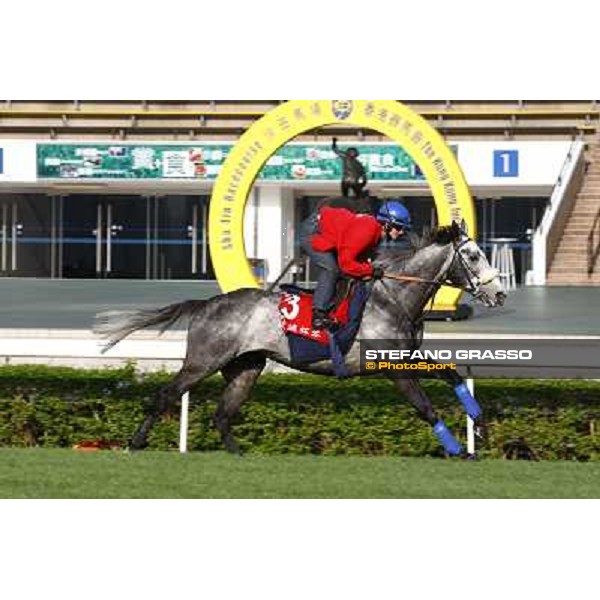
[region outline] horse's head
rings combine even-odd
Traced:
[[[454,253],[446,278],[450,283],[461,288],[472,295],[475,299],[489,307],[503,305],[506,295],[502,290],[498,277],[499,271],[491,267],[484,253],[479,247],[476,242],[470,239],[465,229],[464,220],[460,227],[454,220],[452,225],[444,229],[444,233],[453,245]]]
[[[430,286],[431,293],[441,285],[447,284],[460,288],[469,293],[478,301],[490,307],[504,304],[505,295],[498,280],[499,271],[492,268],[482,250],[467,234],[464,223],[459,226],[455,221],[450,225],[437,227],[430,231],[425,231],[420,238],[415,236],[410,240],[412,248],[409,252],[399,252],[395,250],[383,250],[378,253],[377,265],[384,269],[387,278],[401,280],[408,278],[394,275],[408,273],[409,279],[416,282],[435,284],[435,288]]]

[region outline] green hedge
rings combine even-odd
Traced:
[[[351,379],[343,382],[323,377],[290,375],[265,375],[260,380],[235,427],[236,435],[243,450],[264,453],[290,453],[439,456],[443,452],[430,430],[388,381]],[[170,378],[169,374],[138,375],[132,365],[124,369],[86,370],[38,366],[2,366],[0,370],[0,446],[27,446],[68,447],[82,440],[100,439],[124,445],[141,420],[158,387]],[[600,438],[596,431],[600,418],[600,382],[571,381],[485,380],[477,382],[476,395],[486,415],[486,440],[479,443],[480,455],[502,456],[505,442],[522,438],[540,459],[600,460]],[[222,449],[211,418],[223,387],[222,377],[213,377],[195,387],[191,395],[189,447],[192,451]],[[441,382],[426,382],[425,387],[440,415],[464,442],[465,417],[451,389]],[[153,431],[150,440],[151,449],[177,448],[179,406],[175,405]]]

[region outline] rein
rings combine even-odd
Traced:
[[[430,284],[441,285],[440,283],[435,280],[430,280],[415,276],[396,274],[398,273],[391,273],[387,272],[382,276],[385,278],[394,280],[399,281],[403,281],[421,283],[426,283]]]
[[[468,290],[459,285],[453,283],[449,281],[441,281],[425,279],[420,277],[415,276],[403,275],[395,273],[390,273],[386,272],[383,276],[384,278],[403,282],[401,281],[412,283],[424,283],[437,286],[438,287],[444,286],[449,287],[453,287],[464,291],[468,291]]]

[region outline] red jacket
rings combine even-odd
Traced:
[[[311,241],[312,248],[316,251],[323,252],[337,251],[338,263],[342,272],[353,277],[364,277],[373,275],[373,266],[368,262],[359,260],[360,256],[376,248],[381,240],[381,226],[372,215],[362,214],[356,214],[346,209],[339,208],[323,207],[319,213],[319,233],[315,234]]]

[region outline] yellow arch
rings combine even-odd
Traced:
[[[454,155],[438,132],[417,113],[399,102],[390,100],[357,101],[341,100],[292,100],[279,106],[254,123],[241,137],[228,156],[215,183],[210,204],[209,223],[210,252],[217,280],[224,293],[243,287],[259,287],[258,282],[254,276],[245,253],[243,227],[245,205],[254,181],[269,158],[283,145],[297,136],[313,129],[334,124],[352,125],[377,131],[398,143],[420,167],[432,191],[439,223],[443,225],[464,219],[473,238],[477,235],[473,202],[462,171]],[[461,291],[445,287],[436,296],[435,309],[454,309]]]

